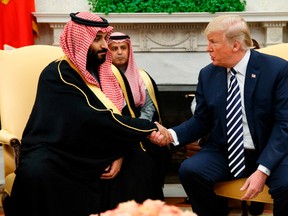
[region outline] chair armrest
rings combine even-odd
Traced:
[[[7,130],[1,129],[0,132],[0,143],[7,145],[11,145],[11,141],[15,139],[16,139],[18,138],[14,135],[8,132]]]
[[[2,129],[0,131],[0,142],[3,146],[4,160],[4,168],[5,182],[4,189],[2,197],[2,203],[3,207],[9,205],[9,201],[15,177],[16,176],[14,172],[19,163],[20,151],[21,144],[19,139],[18,139],[16,135],[10,133],[6,130]]]
[[[10,133],[6,130],[2,129],[0,131],[0,143],[4,145],[5,146],[3,146],[6,150],[8,146],[12,147],[12,148],[14,151],[14,157],[16,167],[17,167],[19,162],[20,152],[21,143],[19,139],[18,139],[16,135]],[[6,161],[5,155],[4,158]],[[5,160],[4,163],[5,165]],[[9,151],[8,149],[7,151]],[[11,155],[11,152],[10,153]]]

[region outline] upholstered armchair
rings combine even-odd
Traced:
[[[9,198],[15,176],[14,172],[18,163],[21,145],[21,139],[23,131],[31,111],[35,99],[38,80],[40,74],[44,67],[54,60],[64,55],[60,47],[44,45],[33,45],[11,50],[0,50],[0,115],[1,119],[0,142],[3,146],[4,168],[5,185],[4,186],[4,194],[2,198],[2,202],[5,214],[9,215],[7,205],[9,205]]]

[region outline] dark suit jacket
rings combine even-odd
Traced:
[[[245,108],[248,124],[255,147],[259,157],[257,162],[271,170],[280,162],[282,158],[288,154],[288,62],[280,58],[260,53],[251,49],[251,55],[249,60],[245,79],[244,94]],[[200,138],[209,133],[211,133],[204,148],[213,148],[226,150],[226,108],[227,86],[227,75],[226,68],[215,66],[210,64],[200,71],[196,94],[197,105],[194,116],[190,119],[176,127],[172,128],[176,132],[181,146],[187,144]]]

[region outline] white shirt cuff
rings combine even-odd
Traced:
[[[269,169],[264,166],[260,164],[258,167],[258,170],[262,171],[264,173],[268,176],[270,176],[271,172]]]
[[[177,135],[175,131],[171,129],[168,129],[168,130],[171,134],[174,141],[171,143],[175,146],[179,145],[179,143]]]

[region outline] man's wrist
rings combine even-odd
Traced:
[[[257,169],[258,170],[259,170],[264,173],[268,176],[270,176],[271,172],[269,169],[264,166],[260,164],[259,165]]]
[[[168,130],[170,133],[173,139],[173,141],[171,143],[175,146],[179,145],[178,137],[177,136],[176,132],[172,129],[169,128]]]

